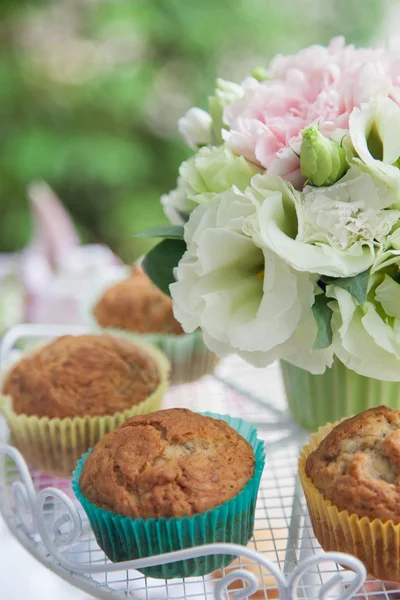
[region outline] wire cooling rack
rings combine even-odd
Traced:
[[[208,376],[197,382],[171,388],[165,396],[163,407],[187,407],[197,411],[210,411],[239,416],[255,424],[259,431],[259,436],[265,440],[267,460],[257,502],[254,535],[248,547],[273,563],[289,581],[291,573],[304,564],[305,570],[292,594],[279,591],[277,582],[267,569],[251,558],[240,557],[230,566],[205,577],[180,580],[151,579],[132,569],[109,572],[112,565],[98,546],[85,515],[72,493],[69,480],[56,478],[30,470],[35,495],[49,487],[63,491],[81,516],[82,530],[78,539],[69,544],[73,525],[63,518],[65,507],[56,496],[48,495],[43,504],[43,524],[50,529],[56,524],[62,544],[59,549],[65,559],[77,565],[85,565],[90,568],[100,566],[103,572],[95,573],[66,568],[43,542],[42,536],[32,527],[30,509],[21,492],[21,468],[11,456],[0,455],[0,509],[11,531],[36,558],[69,582],[97,598],[130,598],[140,600],[203,600],[218,597],[230,600],[248,597],[245,581],[233,575],[238,569],[254,582],[258,590],[249,596],[255,599],[294,598],[303,599],[320,598],[335,599],[347,594],[354,583],[354,571],[344,571],[336,562],[322,551],[313,534],[297,473],[297,461],[300,448],[308,436],[291,421],[286,411],[282,386],[277,364],[262,370],[254,369],[233,356],[222,362],[218,368],[215,376]],[[351,596],[357,600],[400,600],[400,585],[368,580]],[[7,431],[3,423],[0,427],[0,443],[7,441]],[[230,573],[234,582],[224,579],[225,587],[221,590],[219,582]],[[348,566],[354,568],[350,558]]]

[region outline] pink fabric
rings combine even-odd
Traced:
[[[34,231],[32,243],[23,251],[20,263],[20,267],[26,302],[25,321],[46,324],[65,324],[76,325],[84,323],[82,304],[83,300],[90,292],[97,279],[108,270],[117,268],[122,262],[105,246],[96,244],[92,245],[80,245],[72,220],[60,201],[51,189],[44,183],[39,183],[29,187],[29,194],[34,220]]]

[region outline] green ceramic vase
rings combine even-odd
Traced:
[[[295,421],[304,428],[310,431],[315,431],[321,426],[383,404],[393,408],[400,409],[400,382],[387,382],[362,376],[349,369],[335,357],[334,364],[321,375],[314,375],[290,364],[285,361],[281,361],[281,368],[289,409]]]

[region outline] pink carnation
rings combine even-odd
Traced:
[[[356,49],[352,46],[345,46],[343,38],[335,38],[328,47],[312,46],[293,56],[278,56],[272,61],[269,71],[270,79],[260,82],[251,77],[243,82],[244,99],[225,107],[224,120],[230,129],[223,131],[224,139],[234,152],[244,155],[247,159],[264,167],[271,173],[284,177],[300,188],[304,182],[300,171],[298,154],[301,146],[301,131],[309,125],[318,123],[322,133],[329,136],[334,130],[348,128],[349,115],[354,108],[378,95],[389,96],[396,101],[400,101],[400,56],[382,49]]]

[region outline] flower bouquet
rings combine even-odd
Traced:
[[[218,79],[216,90],[209,100],[208,112],[192,107],[179,123],[179,130],[196,153],[180,166],[176,189],[160,199],[173,226],[153,229],[144,234],[165,238],[144,258],[144,267],[152,279],[173,297],[175,315],[187,333],[201,327],[206,345],[220,356],[235,352],[258,367],[280,358],[290,407],[298,422],[310,429],[383,402],[400,409],[400,136],[400,52],[386,49],[359,49],[345,45],[343,39],[334,39],[327,48],[315,45],[292,56],[276,56],[267,69],[257,68],[241,85]]]

